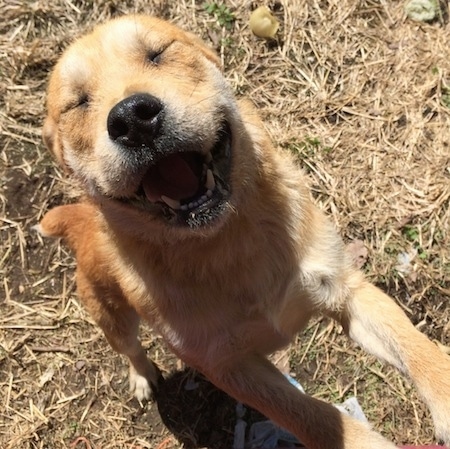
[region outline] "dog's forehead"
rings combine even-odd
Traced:
[[[77,80],[77,83],[81,83],[92,76],[93,71],[99,71],[105,61],[117,60],[126,63],[123,58],[148,50],[159,50],[168,42],[178,39],[183,39],[183,32],[173,25],[151,17],[138,17],[132,16],[122,18],[99,26],[91,33],[80,38],[71,45],[60,60],[60,70],[63,81]]]
[[[98,41],[103,51],[108,51],[116,49],[120,54],[126,54],[135,51],[139,45],[156,46],[163,45],[164,43],[181,37],[183,33],[180,29],[173,25],[152,17],[132,16],[126,16],[108,23],[97,28],[91,36]]]

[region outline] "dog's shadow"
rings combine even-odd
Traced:
[[[162,421],[169,430],[186,449],[202,448],[219,449],[228,449],[233,446],[234,430],[236,422],[236,401],[217,388],[201,375],[189,369],[174,372],[162,381],[155,398]],[[249,416],[258,412],[248,411]]]

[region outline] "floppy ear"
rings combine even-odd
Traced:
[[[49,150],[54,154],[60,166],[64,168],[65,171],[68,171],[67,167],[64,161],[62,148],[57,128],[57,124],[54,119],[49,116],[47,116],[44,123],[42,132],[42,136],[44,143]]]
[[[54,145],[56,136],[55,135],[55,126],[56,128],[54,121],[49,117],[47,117],[44,122],[43,128],[42,131],[42,137],[45,145],[49,151],[54,152]]]

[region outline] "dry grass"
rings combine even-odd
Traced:
[[[79,306],[74,294],[73,259],[58,243],[41,241],[30,229],[48,208],[68,200],[63,194],[66,183],[39,140],[47,76],[60,51],[81,32],[107,17],[133,11],[152,13],[174,21],[204,37],[220,52],[228,78],[239,93],[249,96],[263,112],[273,140],[288,151],[296,151],[310,176],[313,193],[339,226],[347,241],[363,241],[370,252],[364,267],[370,278],[396,297],[410,317],[423,332],[445,344],[450,344],[450,204],[450,51],[446,4],[440,23],[420,24],[406,19],[401,1],[291,0],[269,3],[282,23],[277,42],[269,44],[252,36],[247,25],[249,11],[258,5],[252,1],[225,1],[236,19],[230,29],[223,27],[197,2],[76,0],[34,1],[0,0],[0,105],[0,262],[0,446],[6,448],[174,448],[180,445],[162,425],[153,403],[143,408],[127,393],[125,364],[109,348],[100,333]],[[375,426],[398,443],[431,442],[432,430],[428,414],[407,381],[353,347],[330,322],[315,321],[290,350],[290,367],[311,392],[328,400],[339,400],[356,393]],[[168,372],[176,363],[158,339],[145,330],[142,340],[161,367]],[[398,269],[398,254],[413,253],[409,274]]]

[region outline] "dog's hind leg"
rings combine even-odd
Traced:
[[[109,343],[114,350],[128,358],[130,365],[129,379],[130,385],[130,390],[139,401],[150,399],[156,390],[162,375],[157,367],[151,360],[147,358],[146,353],[138,337],[139,325],[139,317],[136,311],[126,301],[119,287],[115,284],[103,285],[93,282],[79,269],[77,273],[77,287],[79,297],[90,314],[103,331]]]
[[[450,444],[450,358],[446,355],[433,343],[413,326],[401,309],[392,299],[372,284],[356,276],[349,286],[351,293],[345,303],[343,311],[336,317],[342,324],[349,336],[369,352],[388,362],[410,377],[431,410],[436,429],[437,438],[444,440],[446,444]]]

